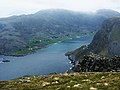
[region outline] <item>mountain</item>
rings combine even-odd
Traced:
[[[31,52],[36,49],[41,48],[46,45],[55,41],[60,40],[59,38],[68,37],[73,34],[80,33],[85,32],[83,33],[89,32],[93,32],[99,29],[99,28],[104,20],[113,16],[120,16],[120,13],[117,12],[112,10],[105,10],[99,11],[95,13],[89,13],[75,12],[66,10],[58,9],[52,9],[48,10],[42,10],[34,14],[17,16],[14,16],[6,18],[1,18],[0,21],[0,54],[9,55],[20,55],[24,53],[28,53]]]
[[[94,71],[94,72],[97,71],[97,72],[102,71],[120,71],[120,57],[116,57],[120,55],[120,17],[114,17],[109,19],[108,19],[103,22],[101,29],[97,32],[92,41],[88,46],[83,46],[76,50],[72,52],[66,53],[66,55],[68,55],[71,60],[75,61],[75,66],[76,68],[76,65],[81,64],[79,65],[83,65],[84,69],[88,71]],[[77,66],[78,69],[79,68],[83,66]],[[75,71],[76,69],[74,67],[74,69]],[[77,70],[80,71],[82,70]],[[86,68],[85,66],[86,64]],[[88,69],[89,66],[89,70]],[[84,71],[83,69],[82,71]],[[92,67],[93,66],[95,67]]]

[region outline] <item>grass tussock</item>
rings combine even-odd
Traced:
[[[64,74],[55,75],[41,76],[29,76],[28,78],[28,76],[20,78],[15,80],[5,81],[0,81],[0,90],[119,90],[120,84],[120,73],[118,72],[108,72],[110,73],[106,72],[107,73],[103,72],[103,73],[98,72],[96,73],[76,73],[66,74],[68,73]]]

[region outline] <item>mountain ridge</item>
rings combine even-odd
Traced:
[[[34,49],[40,48],[54,41],[56,41],[56,38],[65,37],[67,36],[68,37],[72,35],[73,34],[80,33],[93,32],[99,29],[99,28],[101,24],[105,19],[110,17],[110,16],[106,16],[98,14],[91,15],[91,14],[78,13],[76,12],[65,10],[45,10],[34,13],[36,14],[18,16],[0,19],[0,40],[4,42],[2,42],[0,43],[1,51],[0,49],[0,54],[11,55],[26,53],[30,52]],[[119,15],[120,15],[120,13],[118,13],[115,11],[113,11],[111,17],[114,16]]]

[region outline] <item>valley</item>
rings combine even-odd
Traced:
[[[14,16],[6,18],[1,18],[0,21],[0,55],[1,55],[22,56],[35,51],[46,46],[47,45],[55,42],[62,41],[75,36],[78,34],[94,33],[99,30],[103,21],[108,18],[115,16],[119,16],[120,14],[119,12],[112,10],[107,9],[103,9],[99,10],[94,13],[90,13],[76,12],[68,10],[60,9],[49,9],[47,10],[42,10],[33,14],[27,15]]]

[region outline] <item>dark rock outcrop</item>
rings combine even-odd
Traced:
[[[108,58],[99,56],[99,55],[92,54],[90,55],[84,55],[82,61],[77,63],[72,69],[73,71],[78,72],[120,72],[120,57],[118,56],[116,56],[112,58]]]

